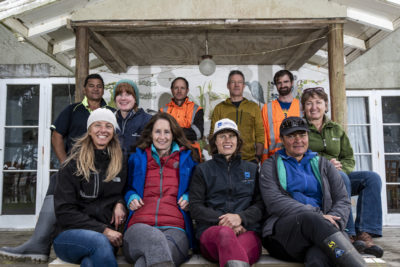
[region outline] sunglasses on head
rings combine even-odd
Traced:
[[[299,118],[292,118],[294,119],[289,119],[282,122],[281,129],[285,129],[290,128],[302,126],[300,127],[307,127],[307,125],[305,121],[303,119]]]
[[[314,92],[324,92],[324,88],[320,87],[311,87],[313,88],[308,88],[303,90],[303,93]]]

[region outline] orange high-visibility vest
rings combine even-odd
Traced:
[[[279,138],[280,133],[279,129],[282,122],[286,117],[277,99],[264,105],[261,112],[264,125],[265,140],[264,149],[263,153],[262,160],[263,161],[270,157],[277,151],[281,148],[280,136]],[[287,117],[296,116],[302,116],[302,112],[300,108],[300,101],[297,99],[293,99],[293,100],[287,114]]]
[[[195,131],[197,136],[201,136],[200,130],[196,127],[192,127],[196,112],[203,108],[186,98],[183,104],[179,106],[172,100],[166,104],[164,108],[160,108],[160,112],[165,112],[173,116],[177,121],[181,128],[191,128]],[[198,142],[194,141],[191,146],[197,149],[201,158],[202,155],[200,145]]]
[[[168,103],[164,106],[166,107],[160,109],[161,112],[165,112],[173,116],[177,121],[179,125],[183,128],[191,128],[196,112],[202,108],[193,102],[188,100],[188,98],[186,98],[184,102],[181,106],[179,106],[172,100]]]

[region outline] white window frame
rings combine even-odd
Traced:
[[[52,84],[75,84],[75,78],[17,78],[15,79],[0,79],[0,162],[4,167],[4,145],[6,113],[7,91],[7,85],[20,84],[36,84],[40,86],[39,103],[38,145],[37,178],[35,215],[0,215],[0,229],[32,229],[35,225],[44,199],[46,194],[49,183],[50,160],[51,146],[51,133],[50,128],[51,124],[52,88]],[[0,175],[0,208],[2,204],[3,182],[3,173],[1,170]]]
[[[372,169],[380,175],[382,182],[382,189],[381,193],[383,226],[396,226],[400,225],[400,213],[392,213],[388,214],[387,201],[386,179],[386,175],[384,154],[383,116],[382,118],[382,103],[381,98],[384,96],[400,96],[400,90],[388,90],[373,89],[369,90],[346,90],[346,97],[368,97],[368,102],[371,139]]]

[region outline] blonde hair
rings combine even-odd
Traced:
[[[71,153],[62,165],[62,167],[66,166],[71,160],[75,160],[76,164],[76,171],[73,175],[83,176],[85,180],[89,182],[91,172],[98,172],[95,167],[94,160],[95,162],[95,147],[93,141],[88,132],[86,134],[77,140],[71,150]],[[118,175],[121,170],[123,157],[121,148],[116,133],[107,145],[107,151],[110,158],[111,159],[106,172],[106,177],[105,182],[108,182],[112,180]]]

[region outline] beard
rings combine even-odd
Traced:
[[[292,88],[287,87],[283,87],[278,90],[279,95],[284,96],[285,96],[291,93],[292,89]]]

